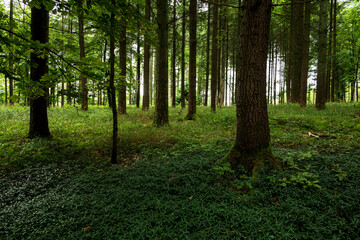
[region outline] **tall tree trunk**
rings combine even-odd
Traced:
[[[7,105],[8,101],[8,94],[7,85],[8,85],[7,81],[7,77],[5,75],[5,105]]]
[[[321,0],[320,3],[319,36],[318,45],[318,66],[317,81],[316,104],[316,108],[320,110],[325,109],[326,95],[326,54],[327,32],[327,28],[328,20],[327,16],[328,12],[328,0]]]
[[[173,34],[172,38],[173,42],[172,47],[172,80],[171,91],[172,103],[172,107],[175,107],[176,105],[176,0],[174,0],[173,13]]]
[[[211,31],[210,33],[211,23],[211,6],[212,5],[208,4],[207,29],[207,36],[206,55],[206,72],[205,93],[204,102],[204,106],[207,106],[208,104],[208,97],[209,79],[209,70],[210,60],[209,62],[210,54],[210,37]]]
[[[69,78],[66,85],[67,99],[67,105],[71,105],[71,101],[72,87],[71,81]],[[70,17],[69,16],[68,32],[70,34],[72,34],[72,21]],[[70,40],[69,39],[68,44],[70,44]]]
[[[291,90],[291,96],[292,102],[297,103],[301,102],[300,101],[301,75],[301,66],[303,35],[303,15],[304,3],[303,5],[304,0],[292,0],[293,3],[292,14],[294,14],[293,20],[294,27],[292,28],[293,32],[292,34],[293,40],[293,48],[291,48],[292,52],[293,62],[293,66],[291,70],[292,83]]]
[[[150,87],[150,104],[153,105],[153,58],[154,54],[152,53],[151,52],[150,59],[149,75]]]
[[[220,108],[224,105],[225,95],[225,89],[226,61],[226,36],[227,14],[226,7],[222,7],[220,15],[221,15],[220,33],[221,39],[221,54],[220,59],[221,57],[220,63],[221,61],[220,76],[219,95],[219,100],[218,105]],[[225,1],[222,2],[226,3]]]
[[[327,68],[326,87],[326,102],[330,102],[331,100],[331,66],[332,60],[331,62],[332,48],[332,44],[333,26],[333,0],[331,0],[330,3],[330,11],[329,34],[328,46],[327,61]]]
[[[84,25],[83,20],[84,22],[82,3],[83,5],[83,0],[81,0],[79,4],[80,4],[80,8],[78,14],[79,39],[80,55],[80,61],[82,61],[85,57],[85,52],[84,35],[84,31],[83,29]],[[81,88],[81,108],[84,112],[88,110],[88,96],[87,83],[87,79],[85,75],[81,72],[80,74]]]
[[[278,50],[277,45],[274,44],[275,50],[275,56],[274,63],[275,67],[274,69],[273,88],[273,104],[276,105],[276,92],[277,76],[277,67],[278,61],[277,63],[278,55]]]
[[[149,108],[149,71],[150,51],[150,44],[149,35],[145,33],[144,40],[144,75],[143,77],[144,81],[143,90],[143,99],[142,110],[148,110]],[[145,3],[145,20],[149,22],[150,20],[150,0],[146,0]]]
[[[118,102],[118,113],[121,114],[126,114],[126,91],[127,87],[126,72],[126,62],[127,58],[126,45],[127,38],[126,33],[126,29],[127,25],[125,17],[122,17],[121,22],[120,32],[119,49],[119,57],[120,77],[119,91]]]
[[[212,26],[213,30],[212,37],[212,53],[211,60],[212,58],[211,67],[211,108],[212,112],[216,112],[216,107],[217,87],[217,67],[218,65],[217,60],[218,56],[217,56],[218,30],[218,9],[217,2],[216,0],[214,1],[213,10],[213,19]]]
[[[115,89],[114,80],[115,70],[114,72],[115,64],[115,40],[114,31],[112,31],[110,35],[110,86],[111,98],[112,104],[111,102],[112,109],[113,125],[112,146],[111,163],[116,165],[117,161],[117,146],[118,126],[117,111],[116,104],[116,100]],[[110,20],[111,28],[112,29],[114,29],[115,25],[115,15],[112,11]],[[112,4],[114,7],[115,3],[115,0],[112,0]]]
[[[136,98],[136,107],[139,108],[140,106],[140,77],[141,79],[140,72],[141,61],[140,50],[140,33],[138,33],[137,36],[137,68],[136,75],[137,81]]]
[[[48,125],[47,109],[46,98],[45,96],[46,92],[46,87],[40,80],[48,71],[47,61],[47,57],[42,56],[43,47],[37,49],[31,53],[31,65],[30,72],[31,81],[37,82],[40,86],[40,89],[36,89],[37,95],[30,97],[30,119],[29,134],[28,134],[30,138],[38,136],[39,137],[46,137],[50,136],[50,133]],[[40,4],[40,8],[32,7],[31,10],[31,41],[38,41],[42,44],[48,43],[49,31],[49,13],[43,4]]]
[[[331,73],[332,71],[331,86],[331,101],[334,102],[335,100],[335,92],[339,93],[338,94],[338,97],[340,97],[339,95],[340,91],[340,87],[339,82],[337,78],[336,56],[337,38],[337,0],[334,0],[333,9],[333,37],[332,35],[333,41],[333,45],[332,64],[332,68]]]
[[[186,31],[185,27],[186,23],[186,15],[185,8],[186,2],[187,1],[183,0],[183,6],[184,10],[182,20],[182,34],[181,59],[181,107],[182,109],[185,108],[185,37]]]
[[[13,105],[14,103],[13,97],[14,93],[13,73],[13,59],[12,48],[9,55],[10,60],[9,61],[9,67],[11,74],[9,78],[9,101],[10,105]],[[10,22],[10,27],[9,38],[12,39],[13,37],[13,0],[10,0],[10,19],[9,24]]]
[[[197,41],[196,37],[197,25],[197,0],[190,0],[189,13],[189,58],[190,56],[189,63],[189,91],[188,110],[187,117],[185,117],[189,120],[193,120],[195,119],[196,111],[196,49]]]
[[[155,109],[154,124],[157,126],[162,126],[168,124],[168,0],[157,0],[157,9],[158,31],[158,35],[159,43],[157,56],[157,64],[156,93],[156,104]]]
[[[307,83],[309,64],[309,57],[310,35],[310,22],[311,6],[311,2],[307,1],[305,4],[304,29],[303,27],[303,46],[301,68],[301,74],[300,95],[300,105],[301,107],[305,107],[307,102]]]
[[[242,166],[250,174],[254,174],[258,172],[259,168],[266,167],[277,167],[278,164],[272,152],[270,145],[270,133],[267,108],[266,95],[266,70],[271,8],[271,0],[266,0],[250,1],[244,1],[240,55],[240,67],[237,81],[239,81],[237,95],[237,128],[236,141],[234,146],[230,152],[222,161],[229,162],[232,169],[239,173],[239,166]]]

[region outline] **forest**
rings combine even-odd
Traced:
[[[0,0],[0,239],[358,239],[360,235],[360,185],[360,105],[359,101],[360,67],[360,0],[77,0]]]

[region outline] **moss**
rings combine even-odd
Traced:
[[[241,149],[241,147],[235,145],[224,158],[221,159],[219,163],[224,164],[229,161],[230,167],[238,174],[243,174],[245,169],[246,173],[253,176],[258,174],[262,168],[279,169],[281,168],[276,156],[273,153],[270,145],[261,147],[255,150]]]
[[[188,115],[188,113],[183,119],[184,121],[189,120],[199,120],[199,118],[197,114],[196,113],[192,115]]]

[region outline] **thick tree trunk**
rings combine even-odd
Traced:
[[[119,45],[119,57],[120,77],[119,91],[118,102],[118,113],[121,114],[126,114],[126,90],[127,86],[126,73],[126,62],[127,58],[126,45],[126,37],[127,39],[126,32],[126,19],[123,17],[121,20],[120,36]]]
[[[195,119],[196,111],[196,49],[197,41],[196,37],[197,23],[197,0],[190,0],[189,13],[189,51],[190,53],[189,58],[190,56],[189,63],[189,91],[188,108],[188,112],[186,118],[186,119],[190,120],[194,120]]]
[[[271,0],[250,0],[244,2],[240,55],[240,67],[237,81],[239,81],[237,95],[237,132],[235,145],[228,155],[222,161],[229,162],[232,169],[239,173],[241,165],[250,174],[256,174],[259,168],[266,167],[277,167],[278,164],[270,148],[270,134],[267,109],[266,96],[266,70],[267,52],[270,24],[271,4]]]
[[[185,108],[185,37],[186,31],[185,27],[186,21],[186,17],[185,8],[186,2],[187,1],[183,0],[183,6],[184,10],[182,20],[182,34],[181,59],[181,107],[182,109]]]
[[[209,62],[210,54],[210,37],[211,31],[210,33],[211,23],[211,6],[212,5],[208,4],[208,9],[207,28],[207,36],[206,55],[206,74],[205,87],[204,106],[207,106],[208,104],[208,97],[209,79],[209,70],[210,60]]]
[[[172,65],[172,78],[171,93],[172,103],[172,107],[175,107],[176,105],[176,1],[174,0],[173,13],[173,26],[172,31],[173,29],[172,42]]]
[[[318,48],[318,66],[317,81],[316,104],[316,108],[320,110],[325,109],[326,97],[326,55],[327,33],[327,28],[328,20],[327,16],[328,12],[328,0],[321,0],[320,5],[319,33]]]
[[[43,48],[40,48],[31,53],[31,60],[30,77],[32,81],[37,82],[40,86],[40,88],[36,90],[37,95],[30,97],[30,116],[29,137],[46,137],[50,136],[50,133],[48,125],[47,108],[46,97],[46,86],[41,82],[41,78],[48,72],[47,57],[42,57]],[[49,30],[49,13],[46,9],[44,5],[41,4],[39,9],[35,7],[31,8],[31,41],[38,41],[43,44],[45,44],[48,42]]]
[[[144,78],[143,93],[143,99],[142,110],[148,110],[149,108],[149,71],[150,51],[150,42],[148,34],[145,34],[144,39],[144,73],[143,80]],[[145,3],[145,19],[146,21],[150,21],[150,0],[146,0]]]
[[[212,112],[216,112],[216,107],[217,87],[217,76],[218,78],[217,71],[218,64],[217,60],[218,56],[217,55],[217,51],[218,35],[217,37],[218,31],[218,7],[216,3],[218,1],[214,0],[215,4],[213,6],[213,20],[212,25],[213,29],[212,38],[212,53],[211,60],[212,58],[211,67],[211,108]]]
[[[80,61],[82,61],[85,57],[85,50],[84,35],[83,25],[84,26],[83,20],[84,22],[83,14],[82,3],[83,1],[81,0],[79,4],[81,5],[80,9],[79,10],[78,22],[79,32],[79,39],[80,57]],[[84,73],[80,73],[81,89],[81,109],[84,111],[88,110],[88,96],[87,83],[87,79]]]
[[[301,107],[305,107],[307,102],[307,83],[309,64],[309,57],[310,35],[310,19],[311,3],[306,1],[305,6],[304,26],[303,31],[303,50],[302,55],[301,70],[301,74],[300,95],[300,105]]]
[[[157,9],[158,31],[158,35],[159,43],[157,56],[157,64],[156,95],[156,101],[154,121],[155,126],[162,126],[168,124],[168,0],[157,0]]]
[[[116,103],[114,79],[115,71],[114,72],[115,64],[115,36],[111,35],[114,33],[111,33],[110,38],[110,86],[112,111],[113,123],[112,147],[111,161],[112,165],[117,163],[117,146],[118,126],[117,112]],[[111,13],[111,20],[110,18],[111,29],[113,29],[115,25],[115,17],[114,13]],[[112,4],[115,5],[115,0],[112,0]]]

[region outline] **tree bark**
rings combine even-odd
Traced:
[[[39,48],[32,52],[30,57],[31,61],[30,76],[31,80],[39,86],[39,89],[37,89],[37,95],[30,97],[30,121],[29,132],[28,136],[31,138],[36,137],[46,137],[50,136],[50,133],[48,125],[47,107],[46,98],[46,88],[45,84],[41,80],[43,76],[47,74],[48,70],[47,61],[47,57],[40,56],[44,50],[43,48]],[[46,44],[48,42],[49,32],[49,13],[43,4],[40,4],[40,9],[35,7],[31,8],[31,41],[38,41],[42,44]]]
[[[337,68],[336,57],[337,37],[337,0],[334,0],[333,9],[333,37],[332,35],[333,41],[333,46],[332,51],[333,49],[332,58],[332,68],[331,73],[332,71],[331,86],[331,101],[334,102],[335,100],[335,92],[337,92],[337,98],[340,98],[340,86],[339,82],[337,78]]]
[[[208,104],[208,97],[209,79],[209,70],[210,60],[209,62],[210,54],[210,37],[211,31],[210,33],[211,23],[211,6],[212,5],[208,4],[207,29],[207,36],[206,55],[206,74],[205,87],[204,106],[207,106]]]
[[[182,34],[181,59],[181,107],[182,109],[185,108],[185,40],[186,28],[185,30],[186,21],[185,6],[186,2],[187,1],[183,0],[183,6],[184,10],[182,20]]]
[[[212,58],[211,67],[211,111],[214,112],[216,111],[216,107],[217,87],[217,65],[218,67],[217,58],[218,58],[217,53],[218,33],[217,28],[218,30],[218,8],[217,1],[215,0],[215,4],[213,6],[213,17],[212,26],[213,30],[212,37],[212,53],[211,60]]]
[[[175,107],[176,105],[176,0],[174,0],[173,13],[173,24],[172,47],[172,80],[171,91],[172,103],[172,107]]]
[[[156,101],[154,121],[154,125],[159,127],[168,124],[168,0],[157,0],[157,9],[158,31],[158,35],[159,43],[157,56],[157,64],[156,95]]]
[[[12,51],[10,51],[9,58],[9,69],[11,73],[10,77],[9,78],[9,101],[10,105],[13,105],[14,103],[13,97],[14,93],[14,86],[12,72],[13,74],[13,56]],[[9,19],[10,27],[9,38],[12,39],[13,37],[13,0],[10,0],[10,21]]]
[[[328,20],[327,16],[328,12],[328,0],[321,0],[320,5],[319,33],[318,48],[318,67],[317,80],[316,103],[316,108],[320,110],[325,109],[326,97],[326,54],[327,32],[327,28]]]
[[[136,107],[139,108],[140,106],[140,77],[141,79],[140,72],[141,61],[140,50],[140,35],[138,32],[137,37],[137,67],[136,76],[137,80],[136,97]]]
[[[127,58],[126,45],[127,38],[126,33],[126,21],[125,17],[122,17],[121,22],[120,30],[119,51],[119,57],[120,77],[119,91],[118,102],[118,113],[121,114],[126,114],[126,90],[127,86],[126,73],[126,62]]]
[[[240,55],[240,67],[238,76],[237,107],[237,132],[235,145],[230,152],[222,161],[229,162],[232,169],[239,174],[241,165],[246,170],[248,174],[256,174],[260,168],[265,167],[276,168],[278,164],[271,150],[270,143],[270,134],[267,109],[266,94],[266,73],[267,51],[269,35],[271,7],[271,0],[251,0],[244,1]]]
[[[303,46],[301,68],[301,72],[300,93],[300,105],[301,107],[305,107],[307,103],[307,83],[309,64],[309,57],[310,35],[310,24],[311,6],[311,2],[306,1],[305,6],[304,26],[303,31]]]
[[[144,75],[143,77],[144,81],[143,90],[143,99],[142,110],[148,110],[149,108],[149,72],[150,52],[150,42],[148,34],[145,34],[144,39]],[[149,22],[150,22],[150,0],[146,0],[145,3],[145,20]]]
[[[79,1],[80,8],[78,14],[79,41],[80,55],[80,61],[82,61],[85,57],[85,50],[84,35],[84,31],[83,29],[84,25],[83,6],[82,8],[83,0]],[[85,75],[81,72],[80,74],[81,88],[81,108],[84,112],[88,110],[88,96],[87,83],[87,79]]]
[[[196,111],[196,50],[197,44],[196,33],[197,27],[196,29],[197,23],[197,0],[190,0],[189,13],[189,47],[190,53],[189,58],[190,56],[189,63],[189,91],[188,108],[188,112],[186,118],[186,119],[190,120],[194,120],[195,119]]]
[[[115,90],[114,79],[115,71],[114,73],[115,61],[115,37],[113,34],[114,30],[110,35],[110,86],[112,111],[113,123],[112,147],[111,162],[113,164],[117,164],[117,146],[118,126],[117,112],[116,103]],[[110,22],[111,26],[111,29],[114,29],[115,23],[115,15],[112,11],[111,16]],[[112,0],[113,7],[115,4],[115,0]]]

